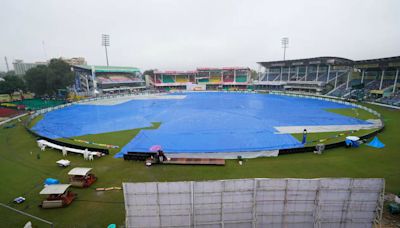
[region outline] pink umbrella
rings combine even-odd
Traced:
[[[150,147],[149,150],[153,152],[163,149],[162,148],[160,145],[154,145]]]

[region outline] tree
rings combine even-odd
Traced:
[[[154,71],[156,70],[151,69],[149,70],[147,70],[143,72],[143,76],[144,75],[154,76]]]
[[[7,73],[5,77],[3,77],[4,81],[0,81],[0,94],[7,94],[10,96],[10,100],[14,99],[13,98],[12,96],[14,92],[17,92],[24,91],[26,87],[24,81],[19,77],[11,73]]]
[[[251,70],[251,79],[254,80],[258,80],[258,75],[257,71],[253,70]]]
[[[50,92],[47,87],[47,83],[48,71],[47,66],[41,65],[30,69],[26,72],[25,77],[24,76],[27,86],[28,90],[35,93],[36,95],[41,96],[49,93]]]
[[[52,96],[56,95],[59,89],[66,89],[67,87],[72,85],[74,81],[74,77],[69,64],[60,59],[52,59],[47,66],[38,66],[27,71],[25,75],[25,79],[29,90],[39,96],[48,95]]]

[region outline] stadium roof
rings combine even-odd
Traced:
[[[257,62],[261,65],[268,68],[275,67],[284,67],[314,65],[331,65],[348,66],[352,66],[359,69],[369,69],[400,68],[400,56],[393,57],[381,58],[374,59],[360,60],[354,61],[349,59],[337,57],[320,57],[300,59],[280,61]]]
[[[204,67],[202,68],[197,68],[198,71],[211,71],[216,70],[214,71],[227,70],[251,70],[247,67],[230,67],[214,68]]]
[[[114,72],[125,73],[129,73],[140,72],[140,70],[139,69],[135,67],[117,66],[99,66],[81,65],[76,65],[72,66],[75,68],[79,68],[83,69],[90,70],[94,69],[96,73],[97,72]]]
[[[257,63],[265,67],[285,67],[296,66],[317,65],[352,65],[353,61],[349,59],[339,57],[335,57],[328,56],[324,57],[320,57],[310,58],[301,59],[274,61],[263,62],[259,62]]]
[[[195,74],[198,72],[194,71],[155,71],[154,74],[158,74],[171,75],[180,75]]]
[[[354,61],[354,66],[355,68],[364,69],[383,68],[400,68],[400,56],[394,56],[396,57],[379,58],[375,59],[371,59]]]

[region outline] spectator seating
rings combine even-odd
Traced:
[[[243,83],[243,82],[247,82],[247,77],[245,76],[236,76],[236,82]]]
[[[18,115],[22,113],[22,111],[14,109],[0,107],[0,117],[12,117]]]
[[[232,75],[230,74],[228,75],[224,75],[223,78],[223,82],[234,82],[234,77],[232,73]]]
[[[45,108],[57,106],[65,103],[65,101],[63,100],[51,100],[39,99],[35,98],[37,99],[26,99],[19,101],[17,101],[11,102],[17,105],[23,105],[25,106],[27,110],[37,110]]]
[[[186,76],[181,75],[177,75],[176,78],[176,82],[179,83],[185,83],[189,82],[188,77]]]
[[[163,75],[163,79],[162,83],[175,83],[175,82],[172,76],[168,75]]]
[[[221,76],[211,76],[210,78],[210,82],[213,83],[220,83],[221,81]]]

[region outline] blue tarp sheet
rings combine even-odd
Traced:
[[[44,184],[47,185],[59,184],[60,183],[59,180],[51,178],[47,178],[46,180],[45,178]]]
[[[372,147],[379,148],[383,148],[385,147],[385,143],[384,145],[378,138],[378,137],[375,136],[373,140],[369,143],[367,145]]]
[[[275,126],[324,125],[338,125],[367,124],[369,122],[332,113],[324,110],[332,108],[350,108],[350,106],[316,99],[297,98],[286,96],[258,94],[223,93],[187,93],[186,99],[176,100],[132,100],[122,104],[106,106],[96,105],[75,105],[45,114],[44,118],[34,126],[33,130],[44,136],[52,138],[70,137],[147,127],[151,126],[151,122],[162,122],[160,128],[155,130],[142,130],[135,138],[122,148],[117,158],[128,151],[148,151],[149,147],[156,144],[162,145],[165,152],[229,152],[267,150],[288,148],[304,146],[289,134],[275,134]]]

